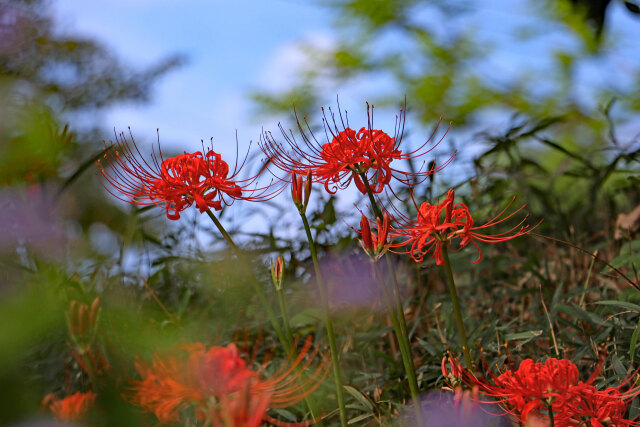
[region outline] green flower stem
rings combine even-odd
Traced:
[[[286,309],[282,286],[280,287],[276,287],[277,296],[285,330],[286,337],[288,340],[288,347],[285,345],[287,353],[293,354],[291,351],[294,345],[294,339]],[[311,414],[316,426],[323,427],[323,422],[319,415],[319,410],[314,397],[310,395],[305,398],[305,402]],[[301,371],[301,367],[297,367],[295,371]]]
[[[243,254],[233,241],[231,237],[217,218],[211,211],[209,208],[206,212],[218,229],[239,261],[245,264],[247,272],[251,275],[253,287],[260,301],[263,306],[272,325],[282,345],[287,349],[289,349],[288,341],[283,332],[278,322],[274,312],[268,301],[266,296],[261,288],[257,279],[253,274],[250,266],[246,261]]]
[[[286,310],[283,292],[281,287],[276,289],[278,299],[279,307],[280,309],[286,336],[288,343],[288,348],[286,348],[286,351],[290,351],[293,346],[293,335],[291,330],[289,321],[288,316]]]
[[[385,260],[390,275],[393,292],[393,301],[388,300],[390,311],[395,311],[396,315],[396,323],[394,327],[399,343],[405,370],[409,383],[411,395],[416,408],[418,420],[420,420],[419,390],[413,359],[406,321],[404,314],[404,310],[398,285],[394,266],[389,254],[384,254]],[[375,198],[367,177],[365,173],[360,173],[360,176],[365,186],[374,213],[381,222],[383,221],[383,214]],[[386,287],[383,282],[383,287]]]
[[[405,367],[409,382],[412,397],[418,405],[418,396],[419,392],[413,359],[408,331],[404,314],[404,310],[395,273],[395,269],[391,261],[390,257],[385,254],[385,259],[390,273],[394,299],[395,299],[395,309],[397,313],[399,330],[395,332],[400,336],[404,344],[405,357],[407,361]]]
[[[459,301],[454,280],[446,244],[442,244],[442,253],[447,280],[450,292],[450,296],[452,301],[455,318],[465,360],[468,369],[473,369],[470,356],[466,333],[461,312]]]
[[[418,425],[422,425],[421,420],[420,406],[417,383],[409,341],[406,338],[406,334],[402,332],[402,323],[404,323],[404,316],[403,312],[398,312],[394,305],[393,297],[389,292],[386,281],[384,279],[384,275],[380,268],[376,262],[372,262],[377,276],[380,278],[380,282],[387,305],[390,310],[390,315],[394,329],[399,345],[404,368],[408,378],[411,395],[415,407]]]
[[[409,342],[408,335],[408,330],[406,325],[406,321],[404,317],[404,311],[401,300],[394,267],[390,257],[385,254],[385,259],[390,272],[394,293],[396,308],[398,311],[399,321],[401,332],[406,338],[407,342]],[[383,221],[383,214],[376,201],[365,173],[361,173],[361,177],[364,183],[374,213],[381,222]],[[413,376],[415,381],[415,373]]]
[[[339,365],[339,355],[332,322],[330,317],[328,301],[328,294],[326,286],[323,280],[318,261],[316,248],[307,218],[304,213],[300,213],[308,240],[316,277],[317,284],[319,289],[324,313],[325,321],[330,348],[337,401],[338,401],[341,424],[342,427],[347,427],[346,409],[344,401],[343,389]]]

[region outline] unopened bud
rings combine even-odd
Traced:
[[[299,179],[295,172],[293,173],[292,174],[292,197],[295,204],[299,208],[302,203],[302,179]]]
[[[272,262],[271,272],[272,276],[272,280],[277,291],[282,289],[282,285],[284,266],[284,262],[282,257],[278,256],[274,265]]]
[[[93,329],[95,328],[99,310],[99,299],[97,296],[93,301],[91,305],[91,307],[89,315],[89,326],[92,330]]]
[[[379,259],[386,253],[390,246],[390,245],[387,241],[390,225],[390,219],[389,214],[385,213],[382,220],[378,219],[376,220],[377,230],[377,234],[372,232],[368,219],[363,215],[360,223],[361,229],[360,231],[362,238],[360,242],[364,250],[373,261],[377,261]]]
[[[375,251],[372,240],[371,236],[371,232],[368,218],[362,215],[360,226],[361,226],[361,230],[362,242],[365,250],[371,251]]]
[[[378,218],[378,229],[377,250],[380,251],[385,246],[387,241],[390,225],[390,217],[386,211],[383,216],[383,220],[381,224]]]
[[[306,180],[304,188],[304,205],[305,211],[311,194],[312,184],[312,178],[313,180],[312,170],[309,168],[307,172]]]
[[[96,335],[98,319],[100,315],[99,298],[96,297],[90,306],[73,300],[70,303],[68,315],[68,324],[72,342],[76,350],[80,354],[84,354],[91,346]]]
[[[89,313],[88,306],[82,303],[79,307],[77,318],[78,316],[78,335],[86,335],[88,328],[88,315]]]

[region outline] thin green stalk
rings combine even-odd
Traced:
[[[286,351],[289,351],[293,345],[293,335],[291,330],[289,321],[285,306],[284,296],[281,288],[276,288],[277,295],[280,309],[286,336],[288,343],[288,348],[286,348]]]
[[[442,253],[447,280],[454,311],[454,316],[455,318],[465,360],[468,369],[473,369],[470,356],[466,333],[461,312],[459,301],[455,284],[448,254],[448,250],[446,244],[442,244]]]
[[[282,317],[286,335],[289,345],[285,350],[290,353],[294,343],[293,334],[290,325],[289,319],[286,310],[285,302],[282,287],[276,287],[277,294]],[[323,427],[323,422],[319,415],[319,411],[316,403],[312,396],[306,396],[305,402],[317,427]]]
[[[397,307],[394,307],[394,297],[390,294],[380,269],[374,261],[376,273],[380,278],[384,296],[390,311],[390,315],[397,339],[400,346],[400,350],[404,368],[408,379],[412,399],[417,412],[418,420],[420,419],[420,408],[418,387],[410,345],[402,325],[406,328],[406,324],[404,321],[404,316],[403,312],[398,312]],[[396,295],[397,302],[399,300]]]
[[[245,269],[251,276],[253,286],[256,293],[267,314],[268,317],[282,345],[286,348],[291,348],[286,344],[289,344],[278,322],[274,312],[268,301],[266,296],[261,288],[259,283],[255,276],[254,276],[251,268],[246,261],[242,253],[233,241],[231,237],[217,218],[211,211],[209,208],[206,212],[218,229],[239,261],[244,264]]]
[[[595,257],[592,257],[585,282],[583,286],[583,292],[581,296],[578,304],[580,308],[584,309],[584,301],[586,293],[590,280],[591,275],[596,258],[598,252],[597,249],[594,253]]]
[[[405,317],[404,316],[404,310],[397,281],[394,267],[389,256],[385,256],[388,268],[390,272],[393,293],[398,319],[400,330],[400,334],[405,344],[405,350],[407,353],[407,358],[410,362],[407,367],[407,372],[409,380],[410,388],[412,391],[412,396],[417,399],[418,393],[418,389],[417,380],[415,372],[415,368],[412,361],[413,360],[411,352],[409,335]]]
[[[302,219],[309,244],[317,282],[321,297],[321,301],[323,306],[325,321],[330,348],[337,401],[338,401],[341,424],[342,427],[347,427],[346,409],[344,401],[343,389],[339,365],[339,355],[332,322],[330,316],[329,310],[327,289],[323,280],[318,261],[316,247],[314,241],[306,215],[301,212],[300,215]]]
[[[550,427],[554,427],[555,423],[554,422],[554,418],[552,406],[553,405],[549,404],[547,406],[548,410],[550,423]]]
[[[394,325],[395,331],[399,342],[405,370],[409,383],[411,396],[415,406],[417,419],[420,423],[420,414],[419,391],[411,349],[410,341],[402,302],[398,285],[394,265],[389,255],[384,255],[391,279],[394,301],[388,301],[390,310],[396,312],[396,325]],[[383,221],[383,214],[374,196],[367,177],[365,173],[361,173],[360,175],[365,186],[374,213],[381,222]],[[382,286],[387,287],[383,282]]]

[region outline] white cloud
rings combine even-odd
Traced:
[[[313,59],[304,48],[309,46],[322,51],[330,51],[335,45],[335,40],[326,33],[316,32],[308,34],[302,41],[291,41],[281,45],[272,55],[264,66],[259,75],[260,88],[272,92],[277,92],[290,89],[292,85],[301,74],[313,63]]]

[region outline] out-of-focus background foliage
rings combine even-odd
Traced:
[[[473,252],[453,256],[472,341],[484,349],[487,359],[502,358],[501,343],[510,342],[515,357],[542,357],[554,355],[589,361],[598,360],[594,349],[602,343],[610,352],[604,372],[621,379],[636,360],[640,296],[628,281],[638,283],[640,207],[640,6],[636,1],[608,0],[537,1],[329,0],[312,4],[330,23],[321,37],[293,43],[286,51],[297,58],[288,86],[279,89],[255,84],[236,96],[249,100],[251,121],[227,125],[238,130],[242,141],[259,137],[242,129],[275,129],[278,119],[291,126],[292,106],[317,124],[321,105],[333,105],[337,93],[356,121],[363,116],[365,100],[376,105],[376,123],[389,124],[406,99],[408,110],[406,137],[409,144],[426,140],[440,117],[454,125],[435,152],[439,162],[458,149],[454,163],[415,192],[434,201],[452,185],[480,222],[498,212],[516,193],[534,221],[545,218],[537,232],[593,252],[627,275],[627,280],[580,250],[544,238],[526,237],[498,247],[483,248],[484,261],[472,266]],[[70,352],[65,313],[71,300],[89,303],[99,295],[103,312],[97,344],[117,374],[105,389],[99,425],[140,425],[141,412],[121,402],[115,391],[134,376],[132,360],[178,342],[224,343],[240,331],[264,334],[265,346],[276,345],[259,306],[248,295],[223,244],[206,221],[193,214],[178,222],[168,222],[160,209],[134,208],[116,201],[102,189],[93,163],[114,131],[102,112],[151,102],[159,79],[181,73],[186,59],[174,51],[152,62],[122,60],[104,41],[62,30],[53,3],[37,0],[1,0],[0,5],[0,398],[0,423],[5,425],[47,416],[39,407],[44,394],[87,389],[87,379]],[[363,423],[389,422],[408,395],[398,357],[389,356],[385,317],[362,309],[343,313],[338,322],[346,382],[367,397],[350,395],[350,416]],[[286,257],[292,323],[300,333],[318,333],[317,341],[324,342],[315,309],[305,302],[310,258],[296,219],[254,221],[263,206],[233,206],[222,211],[232,231],[253,218],[252,232],[240,236],[268,284],[268,260],[279,253]],[[438,365],[447,342],[457,342],[439,270],[405,265],[406,310],[423,391],[443,385]],[[344,224],[356,224],[358,215],[351,202],[366,210],[366,203],[353,195],[331,197],[315,190],[311,218],[325,259],[340,259],[348,265],[327,264],[339,280],[341,272],[360,268],[345,255],[358,252],[353,231]],[[295,2],[273,2],[274,13],[295,6]],[[228,51],[229,59],[245,54],[240,46]],[[210,132],[205,122],[190,134]],[[304,406],[292,411],[299,420],[304,414]],[[286,196],[277,203],[292,208]],[[319,393],[332,394],[329,383]]]

